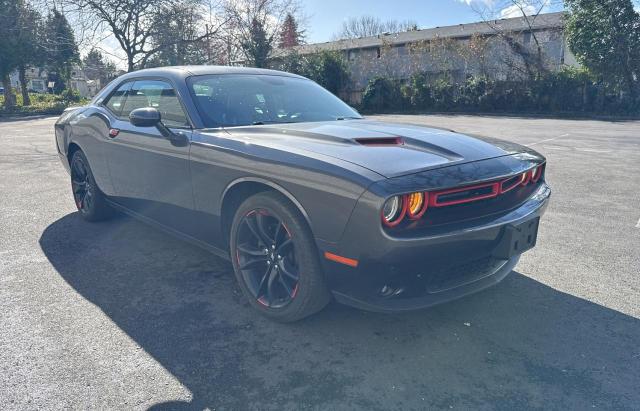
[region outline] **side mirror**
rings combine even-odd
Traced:
[[[130,112],[129,116],[129,120],[132,125],[139,127],[154,127],[161,123],[161,116],[159,112],[156,108],[150,107],[140,108],[134,110]]]

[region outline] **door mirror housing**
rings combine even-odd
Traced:
[[[130,111],[129,120],[132,125],[139,127],[153,127],[157,128],[161,135],[170,141],[175,146],[181,147],[188,144],[188,137],[183,133],[175,133],[162,123],[160,113],[156,108],[150,107],[140,108]]]
[[[150,107],[136,109],[130,112],[129,116],[129,120],[132,125],[139,127],[155,127],[161,124],[161,114],[156,108]]]

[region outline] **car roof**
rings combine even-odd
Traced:
[[[131,77],[150,76],[157,76],[179,78],[183,79],[191,76],[202,75],[236,74],[255,75],[273,75],[300,78],[304,77],[293,74],[275,70],[241,67],[203,65],[195,65],[191,66],[171,66],[138,70],[125,74],[118,79],[123,80]]]

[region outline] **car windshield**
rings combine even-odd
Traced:
[[[226,74],[189,77],[188,84],[206,128],[270,124],[326,121],[350,119],[361,119],[360,115],[353,109],[331,93],[312,81],[306,79],[274,75],[244,75]]]

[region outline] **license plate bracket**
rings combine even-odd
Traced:
[[[503,259],[509,259],[514,256],[521,254],[535,247],[536,244],[540,218],[538,217],[516,225],[505,225],[502,237],[500,242],[494,251],[494,256]]]

